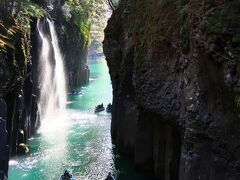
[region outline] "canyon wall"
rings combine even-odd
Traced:
[[[13,18],[1,11],[0,34],[0,80],[0,144],[0,169],[7,173],[8,165],[8,159],[10,154],[13,155],[17,153],[18,145],[25,142],[30,137],[31,137],[40,124],[37,118],[37,100],[35,94],[33,93],[32,68],[32,64],[30,52],[30,35],[20,27]]]
[[[119,152],[132,159],[138,169],[154,173],[156,177],[162,180],[240,180],[240,131],[239,102],[240,46],[240,23],[239,19],[240,13],[240,0],[216,0],[210,1],[200,0],[196,1],[182,0],[121,0],[119,5],[108,22],[105,32],[104,51],[109,68],[113,87],[113,105],[111,133]]]

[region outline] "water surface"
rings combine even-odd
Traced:
[[[110,131],[111,115],[105,112],[94,114],[94,106],[103,102],[105,106],[112,101],[112,88],[107,66],[103,58],[89,60],[89,67],[91,71],[90,82],[89,86],[75,88],[82,91],[82,95],[70,95],[68,98],[68,107],[66,111],[59,111],[58,114],[43,122],[41,127],[37,134],[32,138],[28,142],[30,148],[30,152],[27,156],[15,157],[10,160],[9,179],[12,180],[57,180],[60,176],[63,170],[67,169],[74,174],[75,179],[88,180],[103,180],[109,171],[122,180],[134,179],[138,180],[151,179],[151,178],[142,176],[134,171],[133,164],[117,154],[114,155],[114,148],[111,141]]]

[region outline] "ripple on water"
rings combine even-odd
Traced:
[[[94,78],[96,80],[90,82],[90,85],[81,89],[82,96],[75,96],[69,99],[69,107],[72,108],[63,112],[59,112],[57,116],[53,116],[46,121],[42,122],[41,127],[37,134],[28,141],[30,148],[30,154],[22,157],[17,157],[11,160],[10,163],[9,180],[54,180],[59,178],[64,169],[67,169],[74,174],[76,180],[100,180],[104,179],[109,171],[114,172],[114,166],[110,132],[110,122],[111,116],[105,112],[94,114],[94,106],[102,102],[105,104],[111,102],[111,86],[106,63],[104,64],[100,61],[98,68],[95,63],[94,65],[89,67],[96,67],[96,71],[91,71],[95,74],[90,78]],[[100,71],[104,72],[107,80],[100,79],[102,75]]]

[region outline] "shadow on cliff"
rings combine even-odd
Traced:
[[[140,180],[158,180],[152,176],[151,175],[151,174],[138,170],[134,165],[133,161],[132,161],[121,155],[117,152],[117,148],[114,146],[113,150],[114,156],[114,161],[116,172],[114,172],[114,176],[115,176],[117,180],[131,180],[135,179]],[[114,142],[113,143],[114,145]]]

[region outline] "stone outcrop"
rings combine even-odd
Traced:
[[[111,132],[117,146],[118,151],[134,160],[137,167],[143,170],[154,172],[155,176],[162,180],[240,180],[240,147],[239,95],[240,72],[239,68],[240,52],[240,25],[239,21],[240,11],[240,1],[236,0],[208,1],[201,0],[197,1],[140,0],[136,1],[128,0],[122,0],[110,19],[105,31],[104,50],[108,64],[113,87],[113,106]]]

